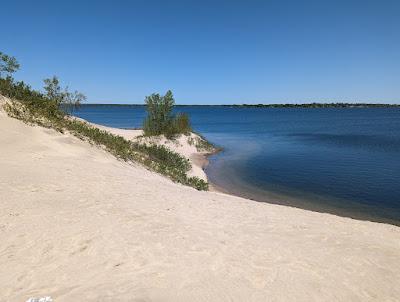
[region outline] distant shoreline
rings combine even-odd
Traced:
[[[305,103],[303,104],[220,104],[216,105],[204,104],[192,104],[190,105],[186,104],[174,105],[177,107],[222,107],[245,108],[400,108],[400,104],[390,104],[368,103]],[[123,106],[144,107],[146,104],[117,104],[107,103],[109,104],[101,103],[89,103],[80,105],[85,107],[92,106]]]

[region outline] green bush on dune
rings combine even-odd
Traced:
[[[175,102],[172,92],[169,90],[163,97],[158,94],[153,94],[145,98],[146,108],[148,114],[143,125],[144,134],[147,136],[164,135],[168,138],[172,138],[177,135],[182,134],[187,135],[192,131],[188,115],[184,113],[180,113],[176,115],[172,114],[173,107]]]
[[[46,127],[55,129],[61,132],[67,131],[82,139],[103,147],[115,156],[125,161],[134,161],[142,164],[151,170],[164,175],[177,182],[194,187],[199,190],[208,190],[208,183],[197,177],[190,177],[186,174],[191,168],[189,161],[185,158],[163,146],[141,144],[127,140],[121,137],[99,129],[89,124],[69,117],[70,113],[86,99],[84,95],[76,91],[72,93],[60,87],[58,78],[54,77],[45,80],[45,93],[40,92],[33,89],[23,82],[17,82],[12,77],[12,73],[19,69],[19,65],[15,58],[0,53],[0,94],[12,99],[11,103],[5,105],[4,108],[10,116],[17,118],[27,123],[40,125]],[[188,118],[177,117],[173,121],[179,129],[184,126],[188,127]],[[169,117],[161,115],[171,111],[157,112],[159,120],[169,121]],[[171,132],[175,134],[182,130],[175,130]],[[3,78],[2,74],[7,72],[7,76]],[[164,130],[169,128],[161,128]]]

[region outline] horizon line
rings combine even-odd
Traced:
[[[175,106],[285,106],[283,105],[290,106],[313,105],[370,105],[385,106],[383,105],[392,106],[400,106],[400,103],[387,103],[365,102],[308,102],[306,103],[242,103],[220,104],[175,104]],[[131,106],[145,106],[145,103],[97,103],[88,102],[80,105],[110,105]]]

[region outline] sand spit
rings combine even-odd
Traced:
[[[400,228],[390,225],[355,220],[288,207],[256,202],[215,192],[201,192],[172,182],[139,166],[131,165],[117,160],[107,152],[69,135],[38,127],[31,127],[0,112],[0,301],[15,302],[25,301],[31,297],[51,296],[54,301],[311,301],[400,301]]]

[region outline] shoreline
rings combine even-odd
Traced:
[[[357,220],[388,224],[398,227],[400,227],[400,221],[393,219],[380,217],[369,213],[361,212],[357,209],[343,209],[327,204],[326,200],[333,202],[334,198],[319,196],[311,194],[304,198],[297,196],[292,196],[281,193],[274,192],[262,189],[258,190],[253,187],[248,190],[239,189],[247,184],[241,182],[234,188],[239,188],[238,190],[232,190],[232,186],[223,186],[211,181],[210,177],[207,173],[206,170],[210,163],[209,158],[224,150],[214,146],[212,151],[199,151],[189,154],[176,149],[170,149],[188,158],[192,165],[192,169],[198,170],[194,174],[200,177],[208,182],[209,186],[209,191],[224,194],[231,196],[248,199],[260,203],[266,203],[276,205],[286,206],[319,213],[324,213]],[[143,133],[141,129],[130,129],[110,127],[92,123],[86,120],[77,118],[93,126],[124,137],[124,138],[132,140]],[[169,148],[168,142],[163,141],[161,144]],[[195,134],[205,140],[201,135]],[[200,169],[203,174],[199,174]],[[346,202],[344,199],[340,202]],[[321,198],[326,201],[321,201]]]
[[[341,217],[354,219],[356,220],[387,224],[400,227],[400,221],[395,219],[374,215],[375,212],[373,206],[363,205],[351,200],[338,199],[333,197],[326,196],[322,196],[310,193],[302,197],[300,192],[294,193],[288,193],[269,191],[264,189],[260,189],[248,185],[242,181],[235,181],[235,184],[229,184],[225,186],[219,184],[211,180],[209,174],[206,173],[208,178],[209,184],[212,191],[251,200],[258,203],[265,203],[290,207],[318,213],[322,213],[334,215]],[[342,207],[346,204],[347,208]],[[349,203],[352,207],[349,207]]]
[[[213,146],[211,151],[199,151],[195,143],[189,143],[189,139],[195,140],[202,140],[208,143],[206,139],[200,135],[192,131],[189,135],[180,134],[176,139],[168,139],[163,136],[151,137],[143,137],[143,129],[118,128],[106,126],[90,122],[84,119],[74,116],[70,117],[72,118],[84,122],[98,129],[107,131],[115,135],[118,135],[128,140],[148,144],[154,144],[163,146],[174,152],[175,152],[189,160],[193,168],[188,172],[192,176],[196,176],[208,182],[210,182],[205,172],[205,169],[209,163],[208,157],[220,152],[222,149]]]

